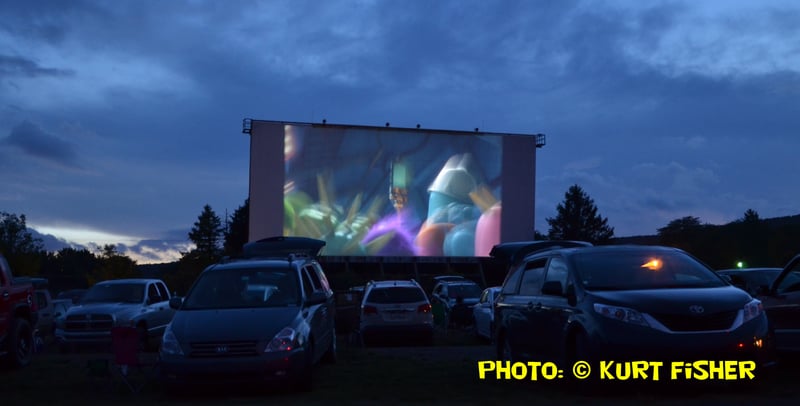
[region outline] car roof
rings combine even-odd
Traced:
[[[779,272],[783,270],[783,268],[771,267],[758,267],[754,268],[735,268],[718,270],[717,273],[730,273],[751,272]]]
[[[134,283],[157,282],[164,282],[160,279],[144,278],[128,278],[124,279],[119,279],[100,281],[96,285],[104,284],[102,285],[111,284]]]
[[[420,287],[415,281],[411,280],[383,280],[381,281],[375,281],[371,282],[369,286],[376,288],[391,287],[395,286],[412,287]]]
[[[298,263],[302,264],[307,262],[312,259],[309,257],[287,257],[283,258],[262,258],[240,259],[227,262],[223,262],[215,264],[205,269],[204,272],[234,269],[267,268],[290,268],[295,269],[295,267]]]

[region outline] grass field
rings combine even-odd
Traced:
[[[340,344],[339,363],[321,366],[316,370],[314,391],[306,394],[285,393],[278,390],[244,392],[236,388],[187,396],[166,395],[153,383],[146,385],[141,393],[133,394],[112,379],[92,377],[87,369],[88,360],[99,358],[99,354],[67,354],[47,353],[38,355],[31,366],[19,371],[0,370],[0,405],[86,405],[103,404],[193,405],[338,404],[447,404],[470,405],[519,404],[612,404],[616,405],[653,404],[750,404],[759,403],[795,405],[800,397],[799,368],[788,365],[774,372],[772,380],[766,381],[755,387],[738,383],[725,385],[648,387],[620,384],[610,390],[595,386],[589,394],[581,383],[478,380],[477,360],[493,359],[493,353],[489,345],[478,345],[474,340],[454,334],[438,338],[436,347],[395,347],[363,348]]]

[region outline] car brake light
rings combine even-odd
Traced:
[[[431,311],[431,305],[426,303],[419,306],[417,310],[420,313],[427,313]]]
[[[373,314],[377,314],[378,312],[377,308],[373,306],[364,306],[363,309],[363,313],[364,315]]]

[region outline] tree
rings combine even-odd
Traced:
[[[87,275],[87,280],[90,286],[97,282],[105,280],[129,278],[134,278],[140,276],[136,267],[136,262],[127,256],[119,253],[116,246],[112,244],[107,244],[102,247],[100,255],[97,259],[97,265],[91,274]]]
[[[755,223],[760,221],[760,218],[758,214],[755,210],[751,209],[747,209],[744,214],[742,219],[740,219],[741,222],[748,223]]]
[[[664,227],[658,229],[658,235],[661,244],[676,247],[691,252],[697,252],[702,244],[702,239],[703,235],[708,235],[702,233],[703,227],[698,217],[690,216],[686,216],[671,221]]]
[[[32,276],[37,274],[40,266],[43,249],[43,244],[41,239],[35,238],[27,228],[26,223],[26,217],[24,214],[18,215],[5,212],[0,212],[0,251],[6,258],[14,273],[18,275],[25,275]]]
[[[229,223],[224,233],[224,251],[226,255],[235,255],[241,253],[244,244],[248,242],[249,236],[249,197],[243,205],[236,209],[233,214],[229,217]]]
[[[224,229],[221,224],[221,220],[216,214],[210,206],[206,204],[194,225],[188,235],[190,240],[195,244],[197,253],[208,258],[215,258],[219,256],[220,252],[220,242]]]
[[[582,188],[576,184],[570,187],[566,193],[564,201],[557,206],[557,217],[546,219],[550,227],[547,237],[552,240],[576,240],[585,241],[595,244],[608,242],[614,236],[614,229],[608,225],[607,218],[602,218],[598,213],[598,209],[594,202]]]

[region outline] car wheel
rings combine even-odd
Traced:
[[[20,318],[16,318],[12,321],[9,338],[9,348],[8,359],[13,367],[18,368],[22,368],[30,364],[33,355],[34,347],[34,341],[33,332],[28,321]]]
[[[326,364],[335,364],[337,360],[337,337],[335,329],[333,333],[332,341],[329,348],[323,356],[322,362]]]

